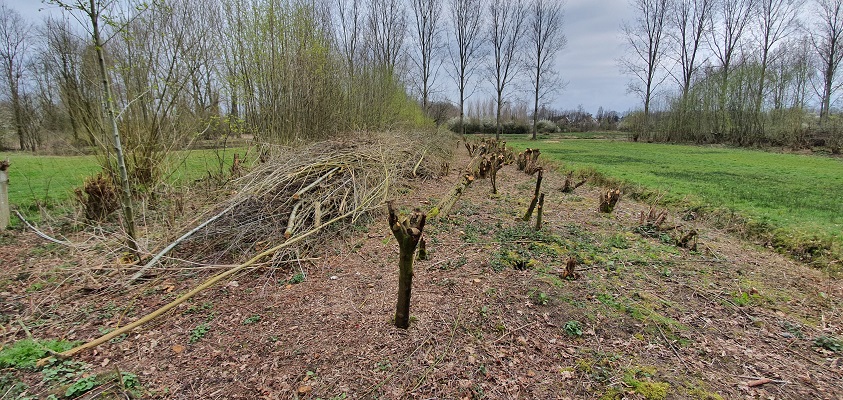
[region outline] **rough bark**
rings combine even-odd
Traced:
[[[390,228],[399,244],[399,284],[395,318],[395,327],[407,329],[410,323],[410,303],[412,284],[414,254],[423,233],[426,217],[419,209],[415,209],[409,217],[403,215],[399,217],[391,201],[387,203],[389,213],[388,220]]]
[[[0,161],[0,230],[3,230],[7,228],[10,222],[10,210],[8,196],[8,169],[11,163],[7,160]]]
[[[529,221],[536,206],[538,202],[539,198],[540,190],[543,177],[543,171],[539,168],[534,195],[531,200],[530,206],[529,207],[523,218],[524,221]]]
[[[538,202],[536,213],[537,214],[537,218],[535,228],[536,232],[537,231],[541,230],[542,226],[542,219],[544,203],[545,198],[545,194],[541,192]]]

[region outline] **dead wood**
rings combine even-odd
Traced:
[[[212,277],[175,300],[130,324],[110,332],[98,338],[61,353],[61,358],[69,358],[81,351],[97,346],[123,334],[129,333],[133,330],[162,315],[173,308],[220,281],[241,271],[253,265],[259,261],[274,254],[280,250],[298,243],[321,231],[326,227],[344,219],[361,210],[362,209],[354,209],[336,217],[329,221],[306,232],[258,254],[247,261]],[[369,200],[359,206],[371,209],[378,201],[379,195],[370,196]],[[45,366],[50,359],[46,358],[38,361],[39,366]]]
[[[611,213],[616,205],[620,198],[621,193],[619,189],[613,189],[601,194],[599,200],[600,200],[599,209],[600,213]]]
[[[199,225],[189,231],[171,243],[159,252],[134,274],[129,279],[126,283],[127,286],[131,284],[141,277],[165,255],[178,245],[186,240],[204,228],[229,212],[238,205],[238,203],[234,203],[222,211],[216,214]]]
[[[697,230],[691,229],[683,234],[677,239],[676,244],[677,246],[689,249],[695,251],[697,250],[697,239],[698,234]]]
[[[575,189],[579,188],[581,186],[587,182],[587,178],[583,178],[578,182],[574,183],[573,176],[573,172],[569,172],[566,176],[563,187],[561,190],[564,193],[573,193]]]
[[[410,323],[410,302],[412,287],[414,253],[422,237],[426,216],[418,208],[413,211],[409,217],[404,215],[399,216],[396,212],[393,201],[387,203],[389,213],[388,218],[389,226],[399,245],[399,284],[395,318],[395,327],[407,329]]]
[[[41,231],[31,224],[25,219],[21,213],[16,210],[14,212],[21,221],[35,233],[40,237],[51,242],[62,245],[67,246],[72,246],[72,243],[68,241],[59,240],[52,237],[48,235]]]
[[[543,177],[543,170],[539,169],[535,187],[534,194],[531,200],[531,202],[523,218],[524,221],[529,221],[536,206],[538,202],[541,185]]]
[[[428,253],[426,249],[426,241],[424,237],[422,237],[419,242],[417,258],[419,260],[428,260]]]
[[[562,274],[563,279],[575,280],[579,278],[579,274],[576,270],[577,262],[575,258],[571,257],[567,260],[565,269]]]
[[[448,215],[456,203],[468,187],[474,180],[473,174],[465,174],[455,186],[451,190],[447,196],[440,201],[439,205],[435,207],[428,212],[428,217],[432,218],[438,216],[444,217]]]

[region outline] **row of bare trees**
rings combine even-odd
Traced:
[[[843,51],[843,0],[631,0],[637,18],[622,25],[630,52],[621,62],[621,68],[632,77],[631,91],[640,94],[644,110],[638,115],[633,140],[644,134],[648,140],[724,141],[744,145],[767,143],[803,145],[810,130],[827,139],[832,148],[839,148],[841,140],[836,117],[830,112],[841,82],[838,71]],[[815,106],[820,110],[816,121],[810,111]],[[661,109],[654,112],[653,102],[661,102]]]
[[[117,121],[126,146],[132,176],[149,183],[155,178],[157,159],[201,134],[249,133],[270,141],[295,142],[347,130],[369,129],[424,119],[419,110],[431,114],[433,104],[451,92],[443,82],[452,78],[462,118],[466,102],[484,82],[494,86],[500,124],[502,107],[511,102],[515,86],[529,86],[536,111],[563,85],[554,67],[559,50],[566,45],[562,30],[563,2],[552,0],[161,0],[70,0],[46,2],[54,9],[41,21],[27,20],[0,0],[0,55],[4,100],[11,117],[2,121],[16,134],[19,149],[34,150],[44,145],[44,138],[66,133],[70,143],[110,148],[108,131],[89,20],[79,12],[93,7],[101,10],[104,59],[113,90]]]

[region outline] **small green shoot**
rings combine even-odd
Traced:
[[[583,334],[582,327],[580,322],[576,320],[572,320],[567,322],[566,322],[563,328],[565,332],[568,336],[577,337],[581,337]]]
[[[208,324],[205,323],[198,326],[191,331],[189,341],[190,344],[194,344],[200,340],[209,332],[210,328]]]

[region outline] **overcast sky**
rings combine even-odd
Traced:
[[[638,106],[639,100],[633,95],[625,93],[630,78],[619,73],[616,60],[624,51],[623,42],[620,32],[620,26],[625,19],[630,19],[631,10],[626,0],[567,0],[564,31],[568,41],[567,47],[560,52],[557,61],[557,67],[562,79],[568,82],[566,89],[555,95],[555,100],[550,102],[552,107],[565,110],[575,109],[581,104],[587,112],[595,113],[601,105],[607,110],[624,112]],[[8,7],[18,10],[25,17],[34,20],[41,19],[45,12],[58,12],[55,7],[42,4],[40,0],[4,0]],[[475,93],[475,99],[490,95],[481,91]],[[447,75],[440,78],[447,81]],[[39,9],[47,9],[39,14]]]

